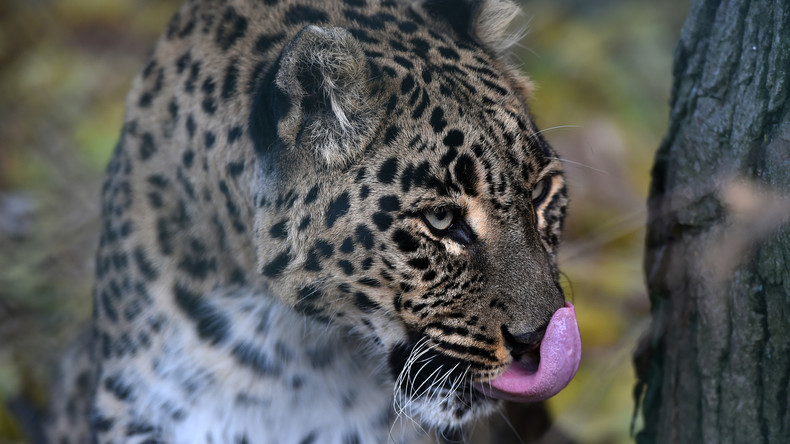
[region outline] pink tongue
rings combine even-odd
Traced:
[[[566,302],[565,307],[556,311],[550,321],[540,347],[540,359],[537,371],[528,371],[521,363],[514,361],[504,374],[486,383],[476,383],[474,387],[491,397],[521,402],[535,402],[544,400],[556,394],[568,384],[577,372],[581,355],[581,339],[573,305]]]

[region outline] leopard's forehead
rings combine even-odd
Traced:
[[[379,171],[375,177],[402,181],[402,192],[411,192],[410,177],[433,169],[434,174],[453,165],[460,155],[459,169],[474,162],[486,177],[491,191],[503,198],[514,189],[496,191],[505,181],[513,183],[516,192],[526,193],[526,189],[547,174],[559,174],[561,168],[553,151],[540,134],[526,104],[531,87],[528,80],[518,75],[495,54],[472,39],[461,39],[450,30],[435,31],[413,11],[409,19],[419,19],[423,26],[416,26],[413,21],[399,22],[392,15],[379,13],[368,17],[376,25],[371,29],[364,30],[357,27],[364,15],[346,10],[343,16],[355,19],[344,24],[363,47],[369,70],[372,96],[382,115],[373,140],[368,143],[360,157],[355,158],[344,172],[351,170],[357,175],[346,174],[344,185],[352,186],[371,169]],[[316,165],[310,157],[305,163],[289,157],[284,162],[291,166],[288,179],[301,175],[292,171],[295,166],[302,165],[305,176],[313,174]],[[331,178],[334,172],[328,171],[323,179]]]

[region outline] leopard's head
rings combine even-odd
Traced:
[[[512,4],[496,1],[474,3],[430,1],[405,13],[411,17],[408,26],[396,20],[361,38],[359,30],[308,26],[287,45],[267,76],[260,82],[251,113],[251,130],[261,164],[261,196],[257,243],[261,273],[283,301],[310,317],[353,329],[386,353],[387,369],[396,386],[395,401],[398,410],[436,427],[453,427],[492,410],[498,397],[529,401],[547,398],[566,385],[575,372],[579,357],[578,326],[559,285],[556,256],[567,200],[560,161],[539,133],[525,105],[529,84],[501,62],[490,44],[491,17],[512,15]]]

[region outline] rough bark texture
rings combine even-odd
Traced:
[[[790,436],[790,233],[787,223],[790,212],[790,58],[790,0],[694,0],[676,51],[669,131],[656,156],[652,177],[645,269],[652,306],[652,325],[635,357],[639,381],[634,393],[646,423],[636,436],[639,443],[787,443]]]

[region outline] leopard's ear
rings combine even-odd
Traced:
[[[520,40],[524,33],[523,30],[508,33],[508,27],[512,21],[520,12],[518,6],[509,0],[424,0],[421,7],[437,21],[443,21],[450,24],[459,35],[472,37],[489,49],[497,53],[501,53]]]
[[[346,164],[370,142],[378,126],[380,108],[372,97],[372,84],[367,59],[359,44],[349,32],[342,28],[324,28],[316,26],[308,26],[299,33],[283,50],[276,67],[269,79],[270,84],[266,103],[253,103],[252,130],[260,121],[270,115],[269,133],[276,129],[276,135],[286,149],[311,148],[330,166],[340,166]],[[256,146],[259,150],[271,148],[260,144],[276,144],[271,134],[259,134]]]

